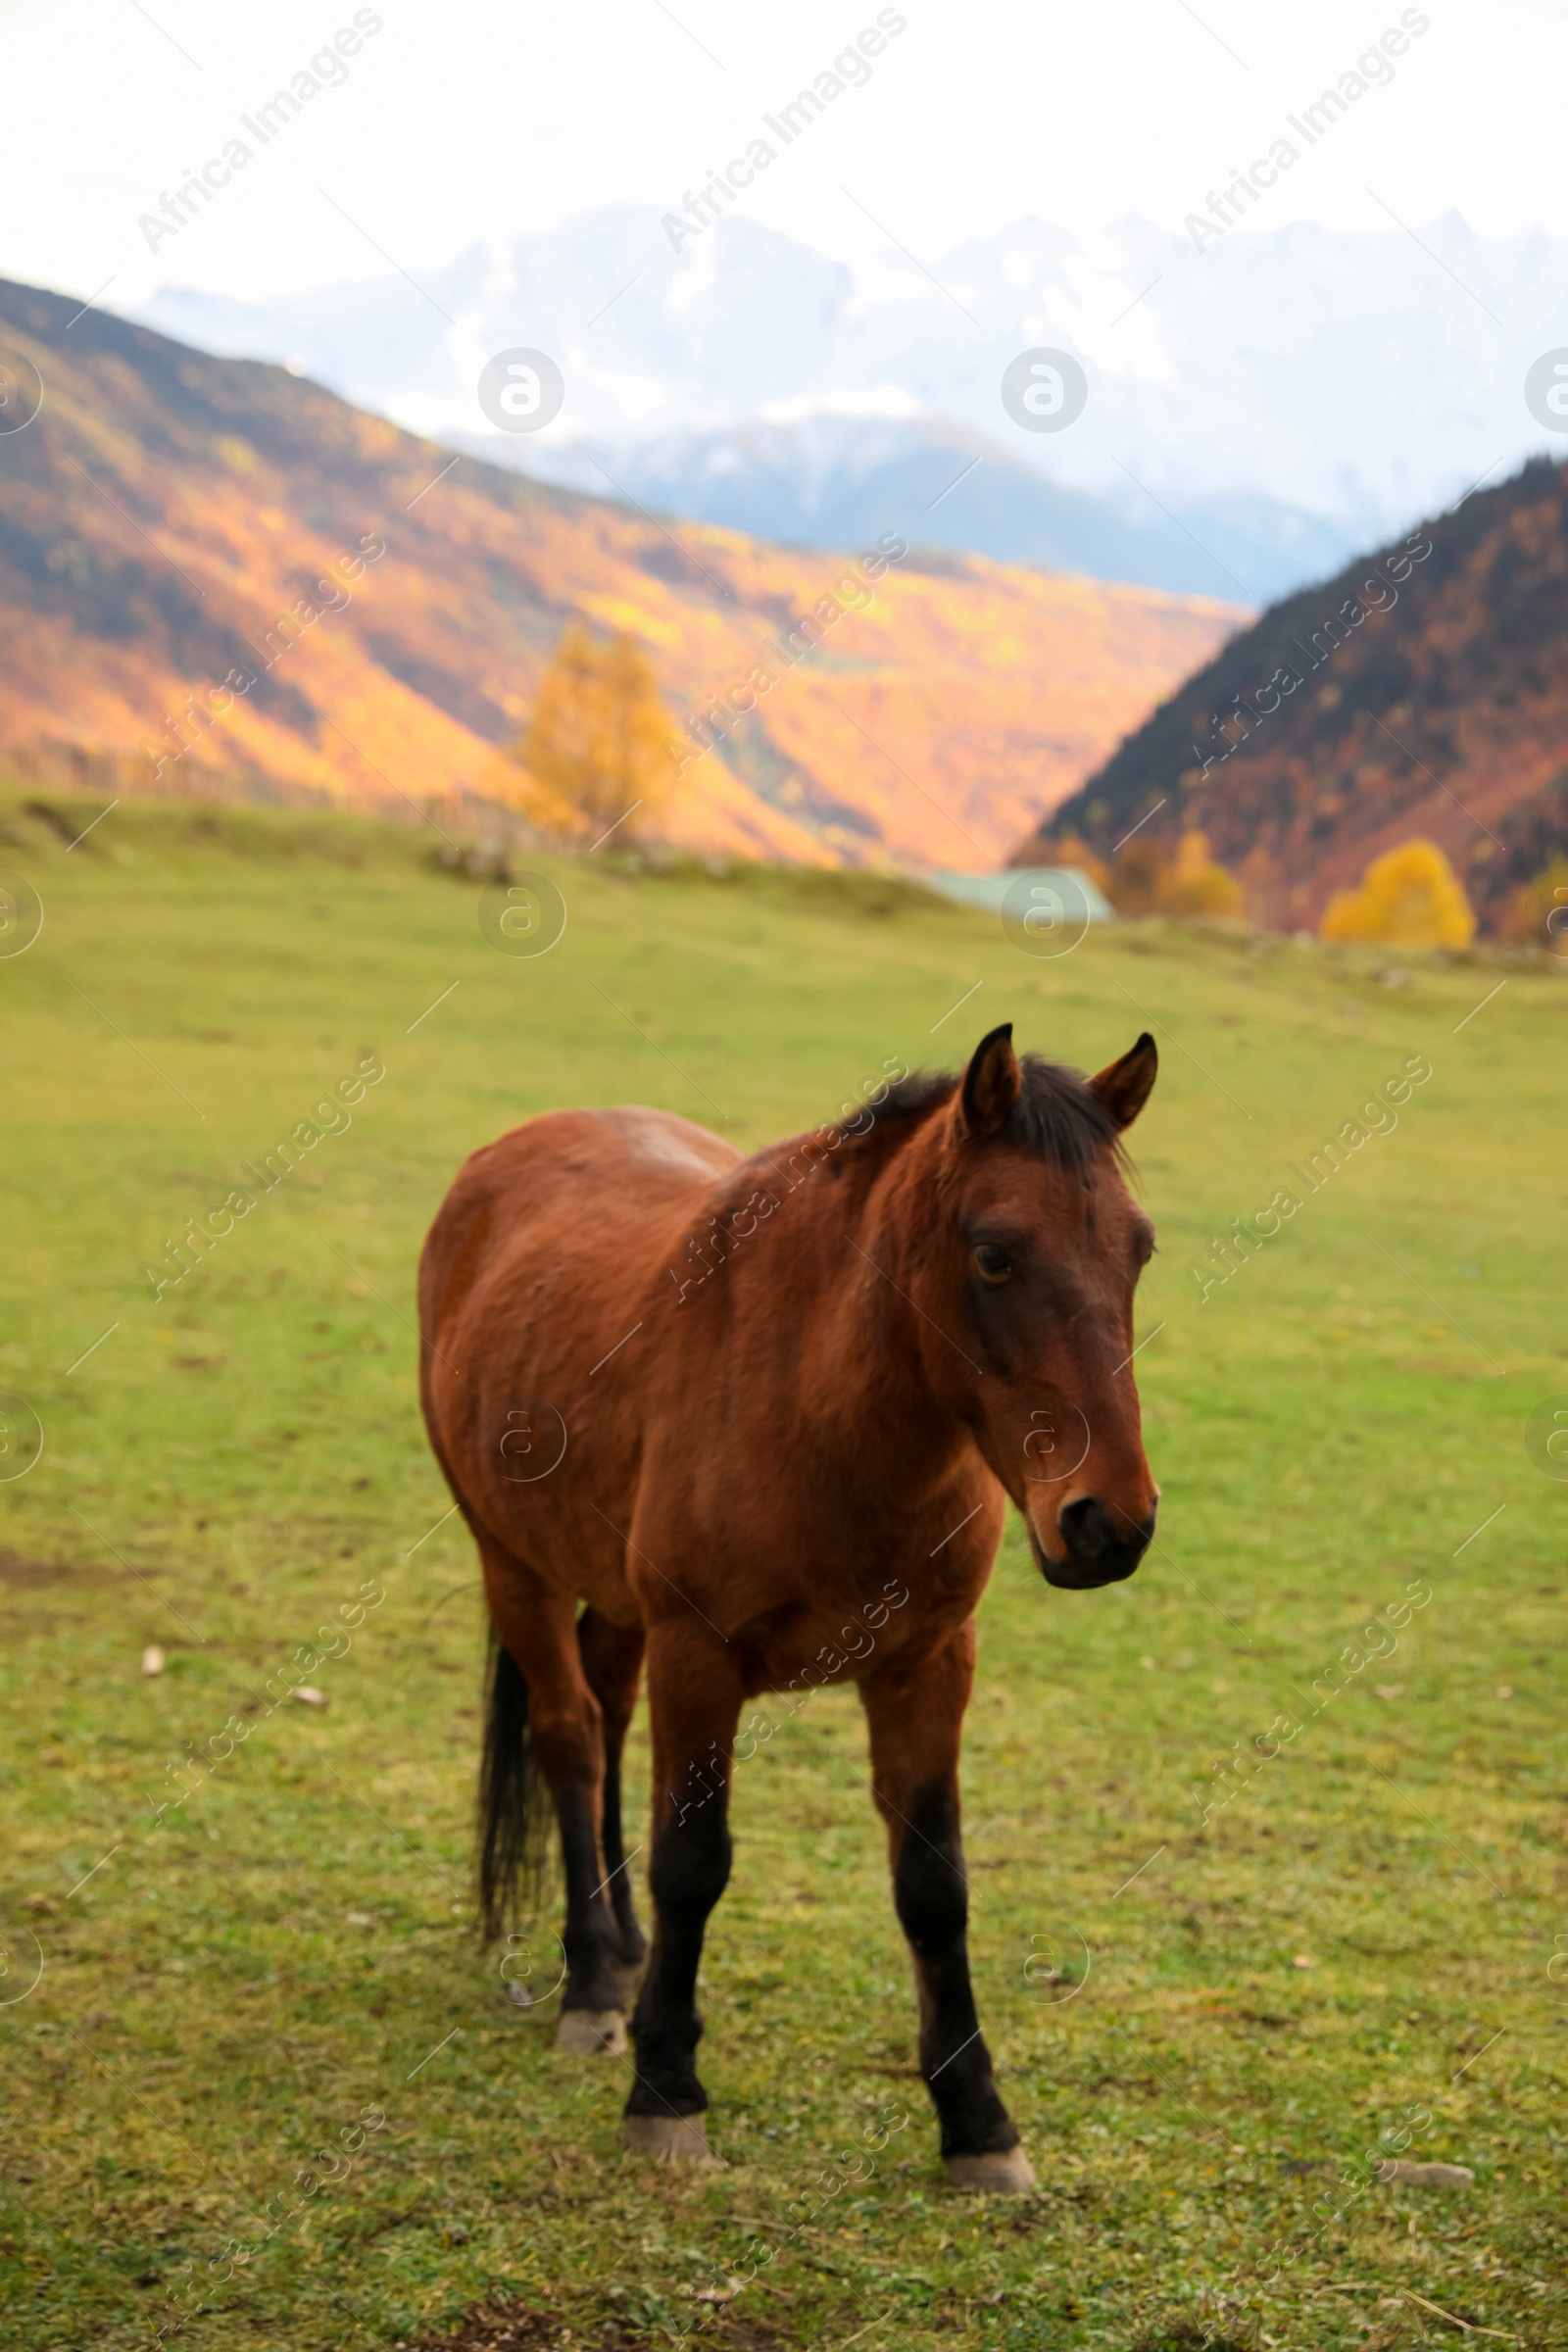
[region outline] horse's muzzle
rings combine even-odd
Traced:
[[[1125,1579],[1135,1571],[1154,1533],[1155,1513],[1152,1509],[1142,1524],[1133,1523],[1122,1513],[1111,1513],[1095,1497],[1085,1497],[1063,1506],[1057,1523],[1068,1553],[1061,1561],[1047,1556],[1031,1523],[1028,1534],[1036,1561],[1048,1584],[1064,1590],[1088,1590]]]

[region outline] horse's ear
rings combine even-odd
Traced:
[[[1120,1130],[1129,1127],[1143,1109],[1157,1075],[1157,1051],[1153,1038],[1145,1031],[1128,1053],[1090,1079],[1089,1085]]]
[[[961,1123],[964,1130],[979,1139],[994,1136],[1005,1125],[1018,1099],[1021,1086],[1021,1070],[1011,1043],[1012,1024],[1006,1023],[990,1032],[979,1044],[966,1070],[961,1094]]]

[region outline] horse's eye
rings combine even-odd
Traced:
[[[983,1243],[977,1246],[974,1252],[976,1263],[983,1277],[990,1283],[1002,1283],[1008,1279],[1013,1271],[1012,1263],[1004,1251],[995,1245]]]

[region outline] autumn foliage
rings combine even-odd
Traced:
[[[525,813],[545,831],[566,840],[596,838],[614,826],[622,842],[649,828],[668,795],[675,774],[667,747],[674,732],[651,666],[627,631],[599,644],[580,622],[568,624],[542,678],[528,727],[506,757],[519,772],[517,789]]]
[[[574,824],[572,796],[524,767],[519,747],[563,628],[573,618],[604,642],[623,630],[655,667],[686,767],[655,820],[662,839],[700,854],[806,864],[933,867],[999,863],[1160,697],[1214,657],[1240,616],[1212,600],[961,558],[926,570],[906,558],[842,596],[846,559],[576,495],[474,459],[446,470],[431,445],[286,371],[212,356],[69,298],[0,281],[0,344],[36,366],[49,393],[27,431],[0,437],[0,747],[43,782],[79,754],[102,763],[103,799],[142,789],[453,814],[474,796],[522,812],[535,796],[584,848],[639,797],[634,785],[589,833]],[[230,666],[358,545],[369,518],[395,516],[388,557],[351,580],[252,691],[236,692]],[[736,714],[706,756],[687,727],[718,705]],[[157,771],[142,739],[194,739],[193,697],[201,739]],[[808,622],[824,641],[796,662],[768,654]],[[760,662],[779,681],[747,711],[743,687]]]
[[[1508,907],[1502,925],[1503,935],[1511,941],[1543,946],[1558,957],[1568,954],[1568,858],[1558,858],[1546,869],[1517,889]]]
[[[1473,937],[1477,922],[1464,892],[1442,849],[1429,840],[1414,838],[1371,861],[1356,889],[1335,893],[1321,922],[1320,935],[1326,941],[1378,943],[1415,948],[1464,948]]]
[[[1175,860],[1160,874],[1156,894],[1158,910],[1180,916],[1238,916],[1243,910],[1243,892],[1234,875],[1212,859],[1206,835],[1196,829],[1182,834]]]
[[[1241,915],[1244,894],[1235,877],[1211,858],[1206,834],[1194,828],[1181,837],[1173,859],[1166,845],[1156,838],[1130,841],[1105,867],[1076,845],[1062,845],[1060,861],[1090,869],[1119,914],[1131,916],[1159,913],[1181,917]]]

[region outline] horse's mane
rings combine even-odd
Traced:
[[[1113,1119],[1081,1073],[1033,1053],[1019,1056],[1022,1085],[1006,1128],[997,1140],[1022,1146],[1079,1176],[1087,1175],[1100,1150],[1107,1146],[1120,1157],[1122,1137]],[[916,1071],[894,1084],[875,1109],[872,1128],[860,1131],[863,1141],[888,1129],[916,1125],[949,1102],[961,1084],[960,1073]]]

